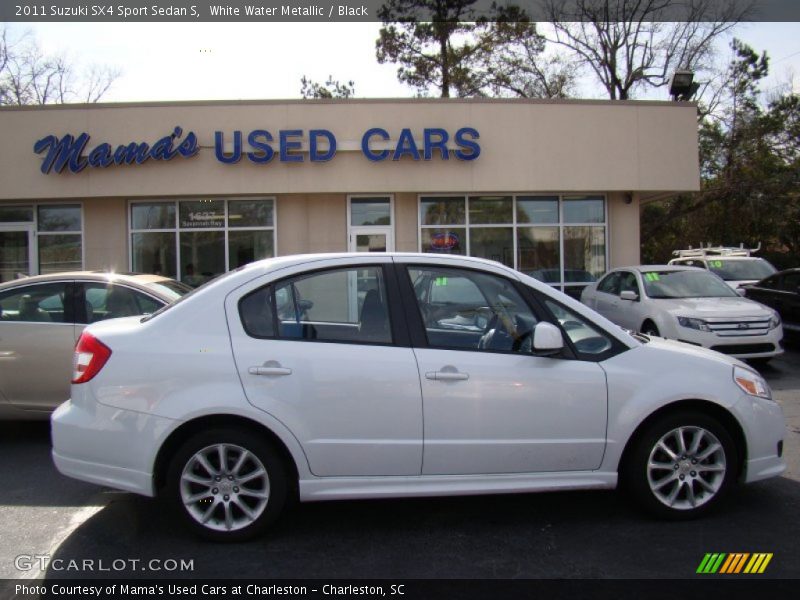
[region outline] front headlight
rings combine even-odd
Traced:
[[[689,328],[697,330],[709,332],[711,331],[708,325],[704,320],[696,318],[684,317],[679,316],[677,319],[679,324],[683,327]]]
[[[770,321],[770,326],[769,324],[770,329],[774,329],[781,325],[781,320],[780,316],[776,311]]]
[[[750,395],[766,399],[771,400],[771,391],[767,383],[761,376],[754,372],[738,366],[734,366],[733,373],[733,377],[736,384],[746,393]]]

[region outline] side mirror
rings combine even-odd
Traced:
[[[564,348],[564,343],[561,331],[557,326],[547,322],[540,322],[535,325],[533,332],[533,354],[539,356],[550,356],[558,353]]]
[[[636,292],[629,290],[625,290],[620,293],[620,298],[623,300],[634,301],[638,301],[639,296]]]

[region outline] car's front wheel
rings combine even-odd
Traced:
[[[272,447],[257,436],[247,431],[220,429],[199,433],[185,442],[173,457],[167,476],[167,497],[190,528],[203,537],[215,541],[243,541],[260,535],[279,515],[287,500],[287,478],[285,465]]]
[[[684,519],[697,517],[713,509],[724,497],[736,479],[738,460],[735,444],[727,430],[716,419],[698,412],[682,412],[664,416],[651,425],[636,441],[626,462],[623,466],[622,482],[644,509],[659,518]]]

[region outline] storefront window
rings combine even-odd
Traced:
[[[584,286],[604,273],[606,269],[606,217],[605,198],[601,195],[578,195],[456,196],[420,196],[420,251],[435,253],[463,254],[495,260],[525,273],[577,296]]]
[[[131,204],[131,265],[133,270],[139,272],[158,273],[177,278],[192,286],[197,286],[229,270],[257,260],[275,256],[274,229],[274,199],[270,198],[228,200],[222,199],[197,199],[168,202],[136,202]]]
[[[38,273],[43,274],[74,270],[80,270],[82,266],[82,238],[81,205],[38,205],[37,210],[37,232],[39,266]]]
[[[0,281],[6,281],[22,275],[42,274],[72,270],[79,270],[83,268],[82,251],[82,207],[78,204],[69,205],[61,204],[42,204],[40,205],[6,206],[0,208]]]

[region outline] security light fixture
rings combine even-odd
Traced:
[[[673,74],[670,80],[670,87],[669,92],[674,101],[688,101],[699,88],[699,84],[693,83],[694,73],[688,70],[676,70]]]

